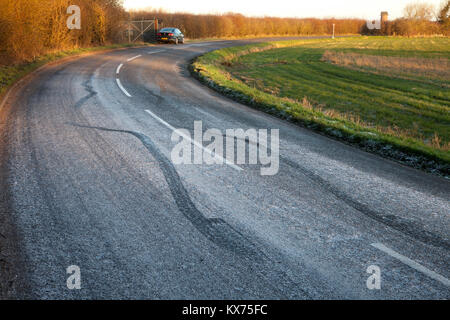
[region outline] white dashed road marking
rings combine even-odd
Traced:
[[[243,171],[243,169],[230,161],[222,157],[215,154],[210,150],[206,148],[200,143],[194,140],[190,137],[179,132],[179,135],[190,142],[198,147],[202,148],[203,150],[221,161],[234,169],[238,171]],[[174,131],[178,130],[162,119],[160,118],[149,110],[145,110],[146,112],[156,120],[168,128],[173,131]]]
[[[122,85],[120,81],[121,80],[117,78],[116,81],[118,86],[126,96],[131,97],[132,97]]]
[[[412,268],[420,272],[437,281],[438,281],[447,286],[450,286],[450,280],[442,276],[431,270],[430,270],[416,262],[402,255],[387,247],[380,243],[375,243],[371,245],[380,250],[393,257]]]
[[[130,62],[142,56],[143,55],[138,55],[136,56],[131,58],[126,61]]]
[[[116,74],[119,74],[121,69],[123,66],[123,64],[121,64],[117,67]]]

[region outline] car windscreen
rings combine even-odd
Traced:
[[[160,32],[174,32],[175,29],[167,28],[163,29],[161,29]]]

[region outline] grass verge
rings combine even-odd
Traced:
[[[194,60],[190,66],[190,72],[203,83],[235,100],[279,117],[315,130],[327,135],[416,168],[450,177],[449,127],[450,95],[448,91],[448,82],[419,75],[415,78],[407,78],[394,74],[386,74],[378,70],[355,69],[333,64],[323,59],[324,53],[331,50],[341,53],[364,54],[373,60],[373,56],[395,57],[384,60],[397,62],[397,57],[424,59],[449,59],[450,39],[414,38],[359,37],[340,39],[318,39],[272,42],[222,49],[208,53]]]

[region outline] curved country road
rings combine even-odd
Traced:
[[[130,49],[88,56],[44,68],[13,91],[0,112],[1,143],[0,150],[0,269],[3,298],[71,299],[353,299],[450,299],[450,256],[450,182],[446,179],[421,172],[365,152],[231,101],[206,88],[190,77],[186,66],[192,58],[207,51],[246,42],[224,41]],[[194,131],[194,121],[201,121],[205,129],[280,129],[280,169],[276,176],[261,176],[259,165],[174,165],[170,156],[175,143],[171,141],[172,127]],[[81,290],[68,290],[66,267],[78,265],[81,271]],[[378,266],[381,272],[381,290],[368,290],[369,266]]]

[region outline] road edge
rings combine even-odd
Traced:
[[[24,272],[24,265],[25,259],[23,251],[19,245],[20,236],[17,229],[10,199],[11,199],[8,183],[9,143],[8,131],[9,119],[13,111],[14,107],[13,103],[8,104],[9,99],[19,93],[23,86],[35,78],[42,71],[50,67],[64,64],[87,56],[98,55],[118,51],[147,47],[147,45],[136,45],[127,47],[115,48],[79,53],[55,59],[44,64],[28,72],[8,86],[5,92],[0,95],[0,188],[2,191],[0,194],[0,300],[16,300],[26,298],[28,293],[26,275]]]

